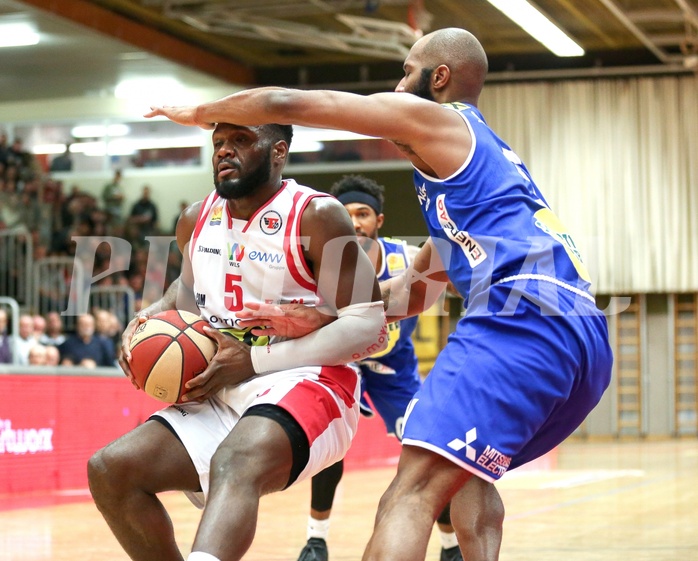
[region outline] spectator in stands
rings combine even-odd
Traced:
[[[2,192],[0,192],[0,220],[4,225],[5,228],[10,229],[21,224],[20,203],[20,196],[17,190],[17,183],[16,178],[17,170],[15,166],[8,165],[5,170],[4,180]]]
[[[68,143],[63,154],[56,156],[52,161],[50,167],[50,171],[53,172],[72,171],[73,166],[73,162],[72,157],[70,153],[70,144]]]
[[[0,163],[4,168],[7,163],[8,157],[8,150],[9,148],[7,143],[8,141],[7,135],[4,131],[0,133]]]
[[[66,340],[66,336],[63,331],[63,321],[60,313],[54,311],[46,313],[46,329],[44,334],[40,337],[39,342],[44,345],[60,346]]]
[[[33,317],[28,314],[22,314],[19,318],[19,327],[16,351],[19,365],[28,365],[29,351],[37,342],[34,336],[34,324]]]
[[[123,223],[123,205],[125,197],[123,188],[121,184],[122,178],[122,171],[117,169],[114,173],[113,179],[103,187],[102,198],[104,204],[104,208],[109,218],[110,225],[117,225]]]
[[[60,363],[60,353],[57,347],[52,345],[45,346],[46,352],[46,362],[47,366],[58,366]]]
[[[134,292],[134,304],[136,312],[137,311],[143,308],[143,296],[144,292],[145,278],[143,274],[139,273],[135,273],[130,275],[128,279],[128,284]]]
[[[60,183],[50,180],[46,180],[41,186],[41,193],[38,204],[38,225],[39,241],[48,250],[52,243],[52,239],[55,231],[60,229],[59,215],[58,208],[57,199],[60,187]]]
[[[43,315],[38,314],[33,315],[34,331],[34,338],[37,343],[41,343],[41,338],[45,335],[47,326],[47,322]]]
[[[7,162],[15,165],[21,170],[29,169],[31,166],[32,155],[24,149],[23,140],[20,138],[16,137],[8,150],[7,158]]]
[[[75,334],[67,337],[65,341],[59,348],[61,359],[61,365],[70,366],[82,366],[90,368],[98,366],[115,366],[115,351],[111,342],[104,338],[95,334],[95,319],[90,313],[78,316]]]
[[[28,360],[28,364],[31,366],[47,366],[47,348],[43,345],[36,343],[29,351]]]
[[[137,227],[136,233],[138,241],[142,241],[145,237],[154,234],[156,231],[158,220],[158,210],[156,205],[151,199],[151,188],[146,184],[143,189],[141,198],[134,204],[130,212],[129,221]]]
[[[116,350],[121,341],[121,334],[122,328],[119,320],[115,313],[104,309],[96,309],[93,313],[95,320],[95,331],[98,336],[103,337],[109,341],[111,345],[115,350],[114,360],[116,360]]]
[[[8,314],[4,308],[0,308],[0,364],[8,364],[12,362],[12,355],[11,340],[9,336],[7,328],[8,320]]]

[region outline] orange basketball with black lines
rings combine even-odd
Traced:
[[[209,324],[195,314],[180,310],[167,310],[150,317],[137,328],[131,340],[130,349],[132,357],[130,368],[139,386],[148,394],[158,400],[168,403],[180,403],[181,396],[186,393],[185,384],[205,369],[216,351],[216,343],[206,335],[203,328]]]

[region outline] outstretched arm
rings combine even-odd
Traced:
[[[212,128],[215,123],[222,122],[245,126],[255,126],[268,123],[293,124],[351,131],[369,136],[385,138],[397,144],[416,167],[437,177],[445,178],[457,171],[466,159],[470,146],[469,128],[458,114],[436,103],[405,92],[385,92],[366,96],[329,90],[300,90],[266,87],[245,90],[215,101],[196,106],[182,107],[154,107],[145,117],[164,116],[182,125]]]

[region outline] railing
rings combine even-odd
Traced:
[[[40,315],[45,315],[50,312],[62,313],[67,309],[71,295],[71,286],[84,287],[85,277],[81,262],[71,257],[47,257],[34,262],[33,273],[33,294],[31,308]],[[64,315],[64,328],[68,331],[74,330],[76,319],[75,315]]]
[[[31,295],[31,269],[33,257],[33,244],[31,234],[25,226],[20,226],[15,228],[0,231],[0,295],[14,299],[21,306],[28,306]]]
[[[98,308],[110,311],[114,313],[120,321],[122,326],[126,326],[133,317],[135,312],[135,294],[132,288],[125,286],[106,286],[102,287],[96,286],[91,289],[89,303],[91,309]]]
[[[11,328],[8,330],[10,342],[10,346],[12,357],[12,364],[15,365],[19,364],[17,351],[19,336],[19,323],[20,309],[17,301],[13,298],[2,296],[0,296],[0,308],[5,307],[9,308],[8,318],[11,320]]]

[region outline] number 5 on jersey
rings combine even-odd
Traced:
[[[233,312],[239,311],[243,309],[243,291],[241,283],[242,281],[242,276],[235,274],[225,274],[224,302],[226,309]]]

